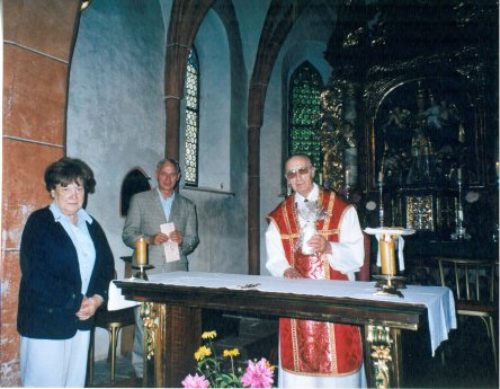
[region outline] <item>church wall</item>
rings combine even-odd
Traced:
[[[246,114],[247,84],[247,76],[242,65],[243,51],[239,31],[234,31],[235,25],[224,26],[213,10],[209,12],[201,25],[195,40],[201,68],[200,126],[199,189],[192,190],[185,188],[182,192],[195,201],[198,212],[200,245],[190,256],[190,270],[232,273],[246,273],[248,268],[247,249],[247,230],[246,182],[245,177],[247,161],[246,154],[246,130],[244,118]],[[237,70],[227,71],[235,66]]]
[[[199,29],[195,42],[200,63],[201,74],[200,81],[200,126],[199,179],[198,186],[230,191],[231,185],[229,174],[231,167],[229,161],[230,153],[228,140],[230,136],[230,112],[231,102],[230,95],[231,87],[230,58],[228,40],[221,21],[213,10],[209,10]]]
[[[44,69],[55,68],[55,77],[49,72],[40,90],[33,88],[34,93],[47,93],[39,102],[44,109],[32,109],[28,123],[43,127],[45,131],[31,131],[18,124],[10,128],[23,130],[22,137],[34,136],[36,143],[19,146],[19,154],[9,145],[13,160],[37,165],[28,172],[17,165],[4,164],[5,175],[21,177],[21,181],[38,182],[43,185],[42,172],[46,165],[64,154],[86,160],[95,172],[97,180],[96,192],[89,199],[88,209],[104,227],[114,253],[118,275],[123,276],[124,266],[119,256],[130,255],[132,250],[122,244],[121,235],[124,219],[119,214],[119,195],[121,182],[131,168],[140,167],[154,179],[155,162],[163,156],[165,148],[164,64],[166,34],[171,4],[170,0],[139,2],[131,0],[94,0],[81,17],[71,68],[67,114],[67,134],[64,135],[66,79],[59,80],[60,75],[68,71],[69,57],[64,60],[52,60],[61,54],[57,51],[37,60],[38,78],[44,77]],[[224,32],[213,16],[209,16],[196,39],[207,44],[214,32],[227,34],[225,45],[211,44],[224,52],[205,53],[210,58],[212,69],[231,67],[230,77],[210,79],[207,85],[213,90],[203,98],[213,99],[218,111],[206,107],[200,114],[201,119],[212,115],[205,131],[211,135],[211,127],[221,125],[222,152],[215,164],[209,159],[203,161],[204,176],[215,191],[187,190],[181,186],[181,192],[198,204],[200,245],[191,256],[191,270],[240,273],[246,273],[248,268],[247,149],[248,81],[254,65],[262,25],[268,6],[254,7],[248,1],[234,0],[238,23],[224,26]],[[262,235],[266,228],[265,216],[280,200],[282,170],[281,145],[283,106],[282,96],[283,56],[280,56],[268,89],[264,125],[262,130],[261,177],[262,200],[260,216]],[[42,186],[29,192],[36,199],[30,200],[27,192],[20,194],[23,213],[7,236],[19,239],[25,217],[33,210],[48,202]],[[16,245],[3,250],[3,271],[16,264]],[[107,335],[97,332],[97,358],[102,358],[106,353]],[[210,136],[201,138],[200,148],[216,154],[218,147]],[[69,51],[71,44],[55,40],[54,50]],[[209,177],[212,164],[219,171],[219,177]],[[287,59],[290,69],[299,60],[292,56]],[[18,275],[14,271],[12,280],[14,287]],[[39,85],[33,80],[28,80],[29,85]],[[2,353],[2,364],[6,358],[9,354]],[[12,338],[15,331],[10,320]],[[220,180],[225,188],[216,187]],[[16,67],[23,63],[16,58]],[[229,85],[217,88],[224,81]],[[48,61],[50,66],[39,64]],[[65,20],[56,14],[57,20]],[[1,365],[4,370],[11,366]]]
[[[114,253],[118,275],[123,275],[123,263],[118,257],[132,253],[120,240],[124,219],[119,216],[119,189],[124,176],[133,167],[140,166],[150,175],[152,186],[156,185],[154,170],[156,161],[163,156],[165,141],[165,123],[163,97],[165,40],[171,5],[171,1],[160,1],[161,12],[155,2],[147,2],[143,5],[130,1],[94,0],[91,7],[83,14],[72,67],[68,116],[68,154],[86,159],[97,174],[97,192],[90,196],[88,210],[103,224]],[[195,43],[200,48],[198,53],[202,73],[200,119],[200,189],[188,189],[181,179],[180,192],[197,204],[200,245],[189,257],[191,270],[236,273],[246,273],[248,268],[247,249],[247,207],[246,179],[247,161],[246,126],[247,72],[242,65],[245,50],[249,50],[232,30],[235,26],[223,26],[213,11],[209,11],[199,30]],[[102,358],[105,348],[98,350],[97,358]],[[239,68],[235,71],[228,71],[231,63]],[[184,153],[181,136],[181,160]],[[92,139],[92,147],[88,147],[88,139]],[[162,24],[160,17],[161,13],[166,22]],[[185,126],[181,122],[181,135]]]
[[[282,113],[286,108],[286,102],[282,93],[281,78],[282,61],[280,56],[274,69],[267,91],[263,125],[261,131],[261,142],[260,165],[261,176],[260,181],[261,197],[260,208],[262,216],[260,219],[260,273],[264,275],[270,275],[265,266],[267,258],[265,243],[265,234],[268,224],[265,216],[273,210],[284,198],[284,194],[282,189],[283,175],[283,165],[282,160],[284,151],[282,147],[283,143],[283,136]]]
[[[123,244],[121,237],[124,219],[120,214],[120,189],[125,175],[135,167],[140,167],[151,177],[151,185],[156,185],[154,174],[156,162],[164,156],[165,134],[164,81],[164,60],[166,34],[162,18],[162,11],[157,1],[138,2],[133,0],[94,0],[91,6],[82,15],[72,63],[69,90],[67,142],[67,155],[84,159],[94,171],[97,183],[96,192],[89,196],[88,210],[102,225],[106,233],[115,258],[115,266],[119,277],[124,275],[125,262],[119,257],[131,255],[132,250]],[[96,360],[107,356],[107,333],[99,328],[96,334]]]
[[[254,66],[261,33],[264,22],[271,0],[258,0],[259,6],[255,6],[255,2],[246,0],[232,0],[234,6],[243,43],[244,50],[243,51],[245,68],[247,69],[250,75]]]

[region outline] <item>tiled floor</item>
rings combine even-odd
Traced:
[[[423,335],[423,331],[412,333],[407,332],[403,340],[403,363],[408,387],[427,388],[499,388],[498,373],[495,372],[491,342],[485,333],[483,324],[477,317],[459,323],[460,331],[454,330],[450,332],[448,341],[442,344],[433,359],[427,351],[429,339]],[[441,350],[445,350],[444,366],[441,357]],[[498,351],[498,332],[496,338],[496,346]]]
[[[483,358],[479,357],[473,362],[464,360],[460,363],[447,358],[447,365],[443,367],[440,363],[440,357],[438,356],[431,361],[421,361],[418,364],[412,361],[410,366],[406,366],[411,370],[406,376],[408,383],[403,387],[413,388],[498,388],[498,377],[496,377],[490,365],[491,359],[486,355],[487,351],[486,349]],[[95,375],[93,387],[116,387],[120,388],[133,387],[139,388],[143,386],[142,381],[136,380],[133,371],[129,358],[119,357],[117,363],[117,371],[115,384],[111,386],[109,377],[110,365],[105,361],[97,361],[95,367]]]
[[[111,386],[111,377],[110,373],[111,369],[111,364],[106,361],[105,359],[94,363],[94,378],[91,386],[89,382],[89,387],[141,387],[143,382],[136,382],[135,376],[130,359],[130,356],[126,357],[120,356],[117,359],[116,365],[115,384]]]

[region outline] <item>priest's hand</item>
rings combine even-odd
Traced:
[[[283,275],[284,275],[284,278],[292,278],[290,279],[304,278],[295,268],[291,268],[286,269]]]
[[[331,246],[329,241],[325,239],[322,235],[318,234],[316,234],[306,243],[315,251],[313,252],[317,255],[327,254],[331,254],[332,252]]]

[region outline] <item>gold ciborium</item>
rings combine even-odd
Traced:
[[[379,227],[377,228],[366,228],[365,231],[367,234],[376,236],[378,243],[378,253],[377,266],[381,267],[381,274],[372,276],[377,281],[376,286],[378,290],[384,293],[390,293],[403,297],[402,293],[398,290],[405,288],[405,277],[398,275],[398,262],[400,271],[404,270],[404,262],[402,248],[397,246],[403,243],[402,236],[413,235],[416,231],[412,229],[407,229],[400,227]],[[396,252],[398,252],[398,261],[396,261]]]

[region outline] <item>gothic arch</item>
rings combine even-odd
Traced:
[[[165,71],[165,90],[166,124],[166,155],[171,158],[179,159],[180,102],[183,92],[185,77],[185,71],[189,52],[201,22],[215,0],[174,0],[171,13],[170,23],[168,29]]]
[[[260,129],[262,125],[266,93],[268,85],[276,59],[283,43],[295,21],[307,5],[306,2],[302,2],[285,4],[278,0],[272,0],[267,13],[261,35],[254,68],[252,74],[249,89],[248,108],[248,226],[249,274],[260,274],[260,257],[259,253],[260,247],[260,177]]]

